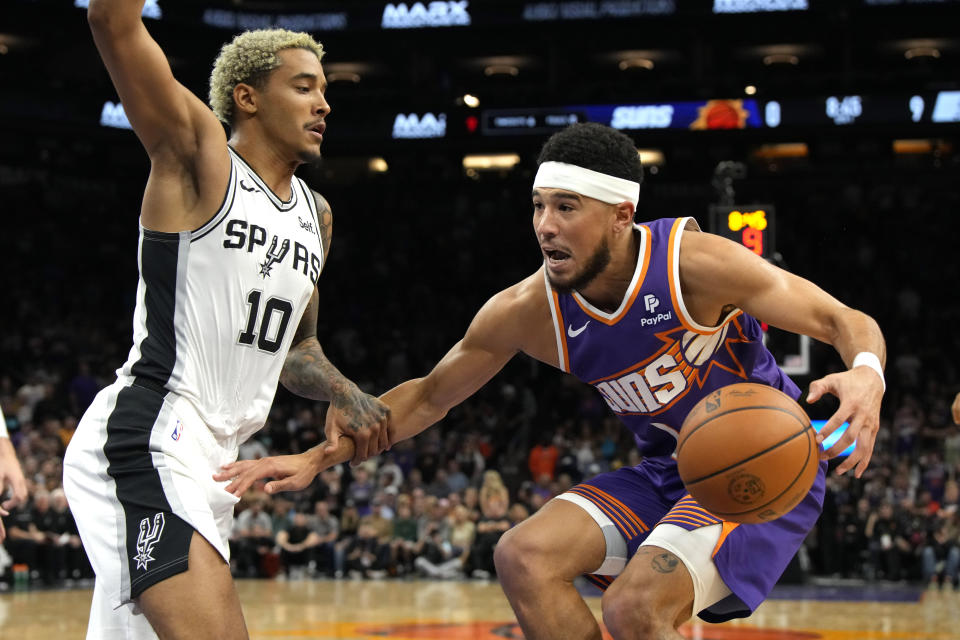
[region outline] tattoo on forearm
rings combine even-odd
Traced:
[[[317,400],[326,400],[349,417],[349,427],[356,432],[374,421],[380,421],[385,415],[383,407],[372,397],[364,393],[352,382],[345,377],[326,357],[318,341],[314,337],[302,341],[290,350],[281,375],[281,382],[288,390],[301,396]]]
[[[664,574],[673,572],[679,563],[679,559],[674,555],[670,553],[662,553],[653,557],[651,564],[652,568],[658,572]]]

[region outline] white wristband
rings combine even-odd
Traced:
[[[851,369],[861,366],[866,366],[874,370],[880,377],[885,392],[886,387],[883,369],[878,356],[870,352],[860,352],[855,357],[852,364]]]
[[[8,438],[9,436],[4,415],[3,414],[2,410],[0,410],[0,438]]]

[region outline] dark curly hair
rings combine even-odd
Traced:
[[[576,123],[552,135],[545,143],[537,160],[538,165],[550,161],[567,163],[616,177],[641,183],[643,179],[643,169],[634,143],[627,135],[615,129],[596,123]]]

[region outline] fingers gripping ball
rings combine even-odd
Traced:
[[[725,520],[746,523],[767,522],[786,514],[801,501],[811,488],[819,466],[819,448],[808,416],[794,400],[779,390],[760,384],[742,383],[724,387],[706,396],[694,407],[685,420],[678,439],[677,456],[679,473],[688,491],[704,508]]]

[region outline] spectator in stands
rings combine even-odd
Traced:
[[[373,499],[375,488],[374,482],[371,478],[370,465],[368,462],[363,465],[353,469],[353,479],[346,489],[345,495],[347,500],[352,501],[361,517],[370,513],[370,504]]]
[[[400,498],[406,498],[398,501],[397,516],[394,520],[393,537],[391,544],[394,562],[398,574],[410,573],[413,569],[413,563],[420,548],[418,541],[417,521],[413,516],[411,502],[407,494],[401,494]]]
[[[489,470],[484,473],[484,479],[479,494],[479,499],[481,512],[485,513],[490,507],[490,503],[495,501],[501,503],[505,512],[509,505],[509,493],[501,478],[500,474],[495,470]]]
[[[420,544],[421,550],[413,565],[426,577],[446,579],[460,577],[462,573],[462,562],[459,554],[454,549],[449,536],[450,528],[441,526],[438,521],[430,521],[427,526]]]
[[[504,498],[505,493],[495,489],[499,478],[495,471],[487,471],[489,484],[484,484],[488,491],[481,490],[481,495],[486,497],[481,503],[481,510],[482,514],[476,525],[476,531],[469,559],[467,572],[470,576],[478,578],[488,578],[495,573],[493,558],[494,549],[500,538],[512,525],[510,519],[506,516],[508,500]]]
[[[320,536],[308,526],[307,516],[303,513],[296,512],[287,526],[276,534],[276,544],[281,548],[281,559],[288,577],[301,578],[306,571],[313,572],[316,567],[314,550],[320,543]]]
[[[68,583],[78,579],[91,578],[93,574],[79,535],[74,518],[69,508],[67,500],[62,488],[58,488],[50,493],[51,503],[51,523],[50,528],[56,535],[54,544],[64,550],[65,564],[61,568],[60,574],[67,579]]]
[[[3,518],[7,534],[4,546],[11,557],[13,564],[26,564],[29,568],[31,577],[39,578],[40,574],[39,565],[43,546],[45,542],[45,536],[37,526],[32,502],[28,502],[10,510],[9,515]]]
[[[957,528],[952,519],[939,521],[936,527],[930,534],[927,543],[922,547],[921,551],[923,578],[924,583],[930,586],[938,586],[941,590],[947,581],[956,589],[960,589],[960,583],[957,578],[960,574],[960,547],[958,549]]]
[[[249,500],[249,504],[234,520],[230,541],[234,575],[241,577],[250,577],[263,576],[262,558],[269,553],[274,544],[273,522],[264,509],[268,499],[262,495],[253,495]]]
[[[382,543],[378,536],[375,527],[367,522],[360,524],[357,532],[345,549],[345,568],[351,577],[377,578],[386,576],[390,561],[390,545]]]
[[[877,569],[879,575],[889,580],[897,581],[901,579],[902,562],[903,556],[912,550],[906,537],[907,533],[898,514],[895,514],[894,507],[890,502],[884,502],[877,511],[870,513],[865,528],[865,533],[872,556],[873,564]]]
[[[318,543],[315,549],[315,558],[317,565],[317,571],[333,574],[334,570],[334,545],[339,535],[339,523],[336,517],[331,514],[328,502],[321,500],[315,503],[313,515],[309,525],[318,538]]]
[[[543,431],[540,435],[538,444],[530,451],[528,459],[528,466],[531,478],[538,479],[544,474],[550,479],[554,478],[557,463],[559,456],[559,450],[556,444],[552,440],[552,433],[548,431]]]
[[[462,493],[469,485],[470,481],[466,474],[461,471],[459,463],[456,459],[450,459],[447,463],[447,485],[449,489],[449,493]]]

